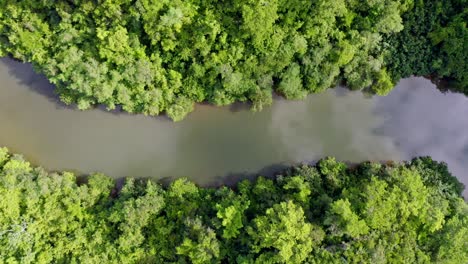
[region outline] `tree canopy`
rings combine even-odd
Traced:
[[[289,99],[299,99],[342,83],[353,89],[361,89],[381,95],[388,93],[399,79],[411,75],[433,75],[456,81],[458,90],[467,92],[467,0],[332,0],[236,0],[230,1],[170,0],[72,0],[0,0],[0,53],[31,63],[57,87],[57,92],[65,103],[76,103],[79,109],[86,109],[96,104],[105,104],[110,110],[118,106],[128,112],[154,115],[165,113],[174,120],[180,120],[193,109],[194,103],[205,101],[218,105],[226,105],[238,101],[251,101],[255,111],[271,104],[273,90]]]
[[[202,188],[184,179],[178,179],[166,187],[148,180],[127,179],[123,186],[117,187],[112,179],[101,174],[93,174],[80,181],[70,172],[48,172],[39,167],[35,167],[18,155],[11,154],[4,148],[0,148],[0,259],[6,263],[291,263],[468,263],[468,205],[461,196],[463,186],[448,172],[446,164],[436,162],[427,157],[416,158],[408,162],[383,164],[366,162],[350,166],[330,158],[323,159],[314,166],[304,165],[290,168],[273,179],[261,177],[254,181],[243,180],[236,187]]]
[[[450,0],[446,1],[436,0],[415,0],[412,11],[402,14],[404,29],[400,32],[387,37],[386,41],[390,47],[386,59],[390,75],[394,81],[413,75],[428,76],[436,80],[441,78],[448,81],[448,88],[468,95],[468,31],[467,27],[468,15],[468,0]]]

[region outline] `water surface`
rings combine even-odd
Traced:
[[[368,160],[376,161],[409,159],[414,156],[429,155],[438,160],[447,161],[450,170],[467,185],[468,178],[468,98],[458,94],[442,94],[427,80],[420,78],[403,79],[391,94],[385,97],[368,98],[359,92],[351,92],[341,88],[332,89],[324,93],[310,96],[304,101],[275,100],[273,106],[255,114],[241,107],[216,107],[205,105],[197,105],[195,111],[181,122],[175,123],[163,117],[151,117],[106,111],[99,109],[81,111],[62,105],[53,93],[53,88],[43,76],[35,74],[29,65],[16,62],[9,59],[0,59],[0,145],[9,147],[12,151],[24,154],[26,158],[51,170],[76,170],[82,173],[101,172],[116,178],[129,176],[162,179],[186,177],[202,185],[230,184],[242,177],[259,172],[265,174],[296,162],[312,162],[325,156],[334,156],[342,161],[357,162]]]

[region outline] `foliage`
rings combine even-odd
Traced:
[[[150,181],[128,179],[118,190],[112,179],[101,174],[90,175],[84,183],[77,183],[76,177],[70,172],[49,173],[38,167],[33,167],[20,156],[11,154],[4,148],[0,148],[0,259],[7,263],[275,263],[468,263],[468,206],[461,196],[463,186],[449,173],[445,164],[436,162],[427,157],[414,159],[410,162],[388,165],[367,162],[350,167],[331,158],[319,161],[317,165],[293,168],[273,179],[259,178],[255,181],[241,181],[236,188],[201,188],[184,179],[175,180],[167,189]]]
[[[468,81],[467,77],[468,67],[468,31],[467,27],[468,15],[468,2],[464,0],[414,0],[414,7],[403,15],[404,28],[400,33],[388,36],[386,40],[389,51],[386,60],[390,75],[394,81],[413,75],[431,76],[433,78],[443,78],[449,81],[450,89],[464,93],[468,96]]]
[[[76,103],[79,109],[87,109],[97,104],[104,104],[110,109],[120,106],[124,111],[152,115],[165,113],[174,120],[180,120],[193,110],[193,103],[206,101],[218,105],[226,105],[238,101],[251,101],[254,110],[260,110],[272,102],[272,91],[276,91],[288,98],[299,99],[342,83],[353,89],[366,89],[370,92],[381,95],[387,94],[401,77],[432,74],[457,81],[460,91],[466,91],[467,15],[466,0],[385,0],[379,1],[331,0],[236,0],[232,1],[166,0],[154,1],[150,0],[82,1],[49,0],[35,1],[1,0],[0,5],[0,55],[10,55],[23,61],[30,62],[55,85],[62,100],[67,104]]]

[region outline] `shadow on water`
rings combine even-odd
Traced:
[[[37,72],[35,70],[31,63],[25,63],[10,57],[0,58],[0,64],[5,65],[8,69],[8,74],[14,77],[19,84],[34,92],[43,96],[55,105],[57,109],[66,109],[79,111],[76,104],[67,105],[60,100],[59,96],[55,91],[55,85],[49,82],[45,75]],[[124,111],[120,105],[118,105],[113,109],[107,109],[106,105],[99,104],[94,107],[95,109],[118,116],[129,116],[144,115],[142,114],[137,114]],[[237,102],[229,106],[230,111],[233,113],[250,109],[252,104],[248,102],[242,103]],[[174,121],[164,113],[157,116],[148,116],[148,118],[153,118],[161,122],[172,122]],[[208,102],[201,102],[196,105],[205,105],[213,107],[217,107],[213,104]]]
[[[229,105],[229,111],[233,113],[235,113],[245,111],[252,111],[253,103],[250,101],[247,101],[243,102],[235,102]],[[293,101],[303,101],[299,99],[300,100],[287,99],[281,94],[275,91],[272,92],[272,97],[273,103],[276,101],[284,100]],[[213,106],[213,104],[209,103],[206,102],[201,104],[206,105]],[[263,108],[267,108],[271,107],[271,105],[268,105]]]
[[[224,186],[235,188],[239,182],[246,179],[249,180],[254,180],[261,176],[272,179],[280,175],[284,175],[292,171],[294,167],[302,164],[307,165],[312,165],[317,162],[312,162],[310,163],[301,163],[293,164],[277,163],[265,167],[256,172],[243,172],[229,173],[223,176],[221,176],[206,184],[198,184],[191,179],[187,179],[191,182],[194,182],[198,186],[205,188],[217,188]],[[156,179],[150,176],[146,177],[132,178],[137,182],[143,183],[149,181],[158,183],[167,188],[171,183],[180,178],[181,177],[164,177]],[[113,178],[114,183],[113,194],[119,193],[126,181],[130,177]],[[77,183],[80,184],[87,184],[91,174],[83,174],[76,171],[70,171],[76,175]],[[58,170],[56,173],[60,173]]]
[[[321,159],[315,159],[315,160],[293,163],[275,163],[264,167],[256,172],[236,172],[228,173],[222,176],[220,176],[205,184],[199,184],[192,179],[188,178],[189,181],[194,183],[198,186],[205,188],[218,188],[224,186],[231,188],[236,188],[239,183],[244,180],[254,181],[259,177],[264,177],[270,179],[274,179],[279,176],[284,175],[294,175],[295,169],[304,166],[315,166]],[[146,177],[140,178],[131,178],[138,182],[143,183],[148,181],[155,182],[162,185],[164,187],[168,187],[171,183],[180,178],[181,177],[164,177],[156,179],[152,177]],[[126,180],[132,177],[122,177],[113,179],[115,185],[113,191],[115,194],[119,192],[125,184]],[[90,175],[75,173],[77,176],[77,182],[80,184],[87,184]],[[353,169],[367,161],[358,162],[340,161],[346,163],[349,169]],[[395,161],[387,160],[382,160],[378,161],[371,161],[386,165],[392,165],[396,164]]]
[[[291,168],[292,164],[280,163],[276,163],[267,166],[263,168],[256,172],[234,172],[228,173],[222,176],[217,177],[203,187],[209,187],[213,188],[223,186],[234,187],[240,182],[245,179],[250,180],[254,180],[260,176],[266,177],[268,178],[272,178],[285,172]]]
[[[30,90],[43,96],[56,105],[57,109],[62,109],[79,110],[75,104],[67,105],[60,100],[59,96],[55,91],[55,85],[49,82],[45,75],[36,72],[31,63],[25,63],[13,58],[5,57],[0,58],[0,63],[5,65],[8,69],[8,73],[16,79],[20,85],[27,87]],[[98,104],[93,108],[119,116],[141,115],[124,111],[121,106],[117,105],[114,109],[107,109],[106,105]],[[229,106],[229,110],[233,113],[243,111],[250,110],[252,106],[252,102],[235,102]],[[173,122],[164,112],[159,115],[150,117],[159,121],[166,122]],[[206,105],[216,107],[214,104],[207,102],[201,102],[196,105]]]
[[[436,76],[427,75],[429,76],[424,76],[424,78],[430,80],[432,84],[434,84],[439,91],[443,93],[447,93],[449,92],[463,94],[468,97],[468,90],[461,88],[459,82],[458,84],[456,80],[448,78],[439,78]]]
[[[164,113],[157,116],[150,116],[142,114],[134,113],[130,113],[126,111],[123,110],[121,106],[117,105],[114,109],[107,109],[106,105],[100,104],[93,108],[103,112],[109,113],[113,115],[120,116],[138,116],[138,115],[147,117],[148,118],[152,118],[160,122],[173,122],[173,120],[171,119],[165,114]]]
[[[80,111],[75,104],[67,105],[60,100],[59,96],[55,91],[55,85],[49,82],[46,76],[40,73],[36,72],[31,63],[22,62],[13,58],[5,57],[0,58],[0,63],[5,65],[8,69],[8,73],[16,79],[20,85],[27,87],[30,90],[43,96],[56,105],[56,109],[66,109]],[[124,111],[121,106],[117,105],[114,109],[107,109],[106,105],[99,104],[94,107],[95,109],[118,116],[124,116],[141,115]],[[234,113],[251,109],[252,103],[248,102],[235,102],[229,106],[229,110]],[[162,122],[173,122],[164,112],[159,115],[150,117]],[[216,106],[208,102],[201,102],[196,105],[206,105],[216,107]]]
[[[122,140],[129,143],[122,146],[128,154],[116,155],[115,159],[126,160],[134,151],[139,153],[135,160],[142,160],[140,167],[149,167],[145,160],[157,154],[167,158],[164,162],[183,158],[193,160],[221,159],[226,162],[236,158],[231,155],[227,158],[209,152],[221,148],[237,148],[240,154],[243,147],[235,142],[248,142],[250,147],[262,149],[237,162],[258,158],[254,155],[271,155],[261,166],[290,158],[286,157],[277,158],[271,150],[284,149],[298,161],[305,157],[342,154],[341,159],[351,158],[358,153],[366,160],[379,151],[378,158],[385,157],[387,152],[406,160],[419,156],[432,156],[435,160],[448,162],[451,172],[464,182],[468,182],[468,122],[468,98],[461,94],[449,93],[441,94],[427,79],[413,78],[402,80],[388,96],[374,96],[372,101],[365,101],[359,93],[356,97],[343,88],[335,89],[336,93],[296,105],[283,102],[285,98],[273,93],[274,103],[280,105],[271,113],[255,117],[247,126],[241,118],[228,119],[233,115],[224,115],[223,111],[217,112],[205,119],[195,118],[174,130],[167,116],[161,115],[149,121],[165,121],[167,126],[150,124],[139,115],[125,113],[119,108],[109,111],[101,104],[96,110],[110,115],[87,115],[83,120],[91,119],[90,128],[99,127],[103,133],[67,136],[49,129],[40,129],[47,124],[52,124],[51,129],[65,125],[70,127],[75,119],[81,119],[85,115],[77,114],[76,106],[66,106],[54,92],[54,87],[44,76],[35,73],[31,64],[18,62],[8,58],[0,58],[3,77],[11,83],[18,82],[18,97],[27,96],[29,91],[45,97],[58,109],[74,109],[53,117],[43,114],[36,118],[28,113],[11,119],[6,113],[2,116],[9,127],[8,135],[6,123],[2,125],[3,142],[12,142],[21,151],[27,153],[29,148],[17,142],[32,142],[29,152],[53,157],[60,148],[65,156],[69,150],[59,144],[81,147],[86,154],[85,148],[92,148],[96,151],[108,148],[116,151]],[[245,171],[240,167],[220,171],[216,178],[211,178],[209,167],[202,170],[208,175],[202,175],[200,182],[204,186],[234,185],[242,179],[253,179],[260,175],[272,177],[296,164],[276,163],[255,171]],[[250,103],[238,103],[226,108],[234,113],[250,109]],[[131,115],[137,118],[123,118],[101,126],[101,120],[106,120],[111,115]],[[88,172],[90,161],[73,156],[79,160],[77,168]],[[12,100],[9,111],[22,113],[22,107],[29,111],[29,106],[19,106]],[[165,186],[176,177],[167,177],[158,181]],[[6,95],[15,87],[2,86]],[[96,142],[96,146],[89,144],[76,144],[84,142]],[[106,139],[101,145],[97,135]],[[257,137],[259,142],[244,140]],[[315,123],[321,126],[297,125]],[[324,151],[314,150],[324,145]],[[268,147],[279,141],[276,148]],[[38,104],[49,103],[41,99]],[[209,150],[203,148],[205,143],[209,146]],[[215,108],[212,104],[203,103],[199,105],[209,105]],[[56,117],[53,123],[47,121]],[[24,126],[29,128],[23,134]],[[272,131],[271,138],[266,132]],[[38,151],[33,148],[45,148]],[[102,158],[96,153],[96,159]],[[161,173],[164,176],[175,176]],[[190,156],[194,154],[203,156]]]
[[[272,179],[280,175],[285,175],[294,172],[295,168],[300,167],[304,165],[309,166],[314,166],[322,159],[315,159],[313,160],[307,160],[302,162],[288,163],[280,162],[282,163],[275,163],[264,167],[256,172],[234,172],[223,175],[218,177],[212,181],[207,184],[201,185],[204,187],[209,187],[214,188],[222,186],[234,187],[243,180],[254,180],[261,176]],[[348,165],[351,168],[362,163],[361,162],[340,161]],[[380,161],[374,161],[384,164],[388,164],[392,161],[382,160]]]
[[[35,71],[31,63],[25,63],[15,59],[6,57],[4,57],[0,59],[0,63],[5,65],[8,69],[8,74],[12,76],[17,80],[19,84],[26,87],[30,90],[43,96],[53,103],[54,103],[57,109],[66,109],[80,111],[75,104],[68,105],[61,101],[59,96],[55,91],[55,85],[49,82],[46,76]],[[118,116],[125,115],[127,116],[132,115],[138,115],[123,111],[121,106],[116,106],[116,108],[109,110],[104,104],[100,104],[93,107],[95,109]],[[166,114],[152,117],[160,121],[168,122],[167,121],[173,122]]]
[[[251,110],[252,106],[252,103],[250,102],[238,102],[231,104],[229,107],[229,111],[233,113],[244,111],[246,111]]]
[[[74,106],[67,105],[60,101],[59,96],[55,92],[55,86],[49,82],[47,78],[43,75],[35,72],[32,65],[29,63],[24,63],[20,61],[10,58],[5,57],[0,59],[0,63],[4,64],[8,69],[8,73],[16,79],[20,85],[24,86],[36,93],[37,93],[45,97],[56,105],[58,109],[62,108],[69,109],[76,109],[76,107]]]

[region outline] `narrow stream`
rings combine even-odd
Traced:
[[[12,151],[24,154],[26,158],[51,170],[72,170],[80,173],[101,172],[113,177],[152,177],[158,179],[171,179],[177,177],[187,177],[202,185],[232,184],[240,178],[259,173],[267,175],[285,166],[299,162],[312,162],[325,156],[334,156],[338,159],[351,162],[367,160],[379,161],[408,159],[415,156],[429,155],[438,160],[446,161],[452,173],[468,185],[468,98],[460,94],[440,93],[430,81],[420,78],[403,79],[389,96],[368,98],[359,92],[351,92],[342,88],[333,89],[321,94],[312,95],[303,101],[289,101],[276,99],[273,106],[255,114],[240,106],[218,108],[206,105],[197,105],[195,111],[181,122],[175,123],[164,117],[150,117],[105,111],[101,109],[80,111],[59,102],[53,92],[53,88],[43,76],[34,73],[31,66],[3,58],[0,63],[0,146],[7,146]]]

